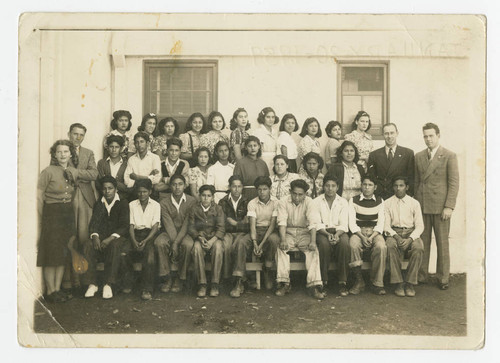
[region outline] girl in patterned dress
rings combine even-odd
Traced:
[[[298,174],[289,171],[289,162],[288,158],[284,155],[276,155],[274,158],[274,174],[271,178],[272,183],[271,188],[271,195],[279,200],[284,199],[290,195],[290,185],[292,181],[300,178]]]
[[[300,135],[302,138],[299,145],[298,150],[298,158],[303,159],[306,154],[310,152],[321,154],[321,148],[319,138],[323,135],[318,121],[315,117],[311,117],[306,119],[303,125]]]
[[[318,153],[312,152],[308,152],[304,157],[302,163],[302,169],[299,173],[300,178],[304,180],[308,183],[309,187],[308,191],[305,194],[313,199],[323,193],[323,181],[324,175],[321,171],[324,165],[324,161]]]
[[[359,152],[359,159],[358,164],[362,166],[365,172],[367,171],[367,163],[370,152],[374,149],[373,145],[372,136],[367,132],[371,127],[371,122],[369,114],[364,111],[359,111],[354,120],[352,124],[353,131],[345,136],[345,139],[354,143]]]
[[[109,156],[108,151],[107,138],[112,135],[122,136],[124,143],[120,153],[123,159],[127,160],[129,149],[129,143],[133,146],[133,136],[130,130],[132,125],[131,118],[132,120],[132,116],[129,111],[125,110],[118,110],[113,112],[113,118],[110,123],[112,131],[107,134],[104,139],[103,146],[104,144],[104,157]]]
[[[233,113],[233,117],[230,122],[230,128],[232,131],[230,137],[231,160],[235,162],[243,157],[242,152],[242,148],[244,148],[244,144],[249,135],[247,131],[250,127],[250,123],[248,121],[248,115],[247,111],[243,108],[239,108]]]
[[[195,151],[200,147],[200,142],[202,134],[206,133],[207,126],[206,121],[204,117],[201,113],[196,112],[191,115],[187,120],[185,128],[185,132],[179,136],[183,144],[181,151],[181,158],[189,162],[190,166],[193,167],[196,165],[197,161],[193,156]]]
[[[280,124],[279,131],[280,131],[278,139],[278,149],[281,154],[288,158],[288,171],[292,173],[297,173],[297,162],[298,152],[297,145],[295,141],[292,137],[292,133],[297,131],[299,127],[296,119],[294,115],[290,113],[286,113],[283,117]]]
[[[158,121],[157,116],[153,113],[148,113],[143,116],[142,120],[141,125],[137,128],[138,132],[144,132],[149,135],[149,139],[148,150],[151,150],[151,145],[154,139],[156,128]],[[129,144],[129,151],[128,156],[135,154],[136,150],[133,142]]]
[[[157,131],[159,135],[155,137],[151,145],[151,151],[159,156],[162,161],[166,159],[166,144],[167,140],[179,136],[179,125],[176,119],[168,117],[161,120],[158,125]]]
[[[194,197],[199,200],[199,188],[203,185],[207,184],[208,169],[211,165],[210,164],[211,157],[210,152],[207,147],[200,147],[195,151],[194,156],[197,161],[198,161],[196,166],[190,169],[189,179],[191,194]]]
[[[215,145],[220,141],[224,141],[229,143],[228,137],[221,132],[226,126],[225,121],[223,116],[220,112],[216,111],[212,111],[208,117],[208,133],[202,135],[200,141],[200,146],[207,147],[213,156]]]

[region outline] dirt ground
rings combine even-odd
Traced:
[[[112,300],[104,300],[99,296],[91,299],[77,298],[62,304],[48,304],[43,300],[35,303],[35,331],[41,333],[198,333],[332,333],[462,336],[467,335],[466,316],[466,276],[462,274],[451,276],[449,291],[440,291],[434,283],[417,286],[415,298],[403,298],[395,296],[393,286],[387,287],[387,296],[377,296],[367,291],[358,296],[338,297],[335,282],[327,288],[328,296],[322,301],[311,298],[304,287],[305,275],[301,272],[292,273],[292,292],[284,297],[276,297],[272,291],[247,290],[239,299],[229,297],[230,285],[222,286],[219,298],[196,298],[195,288],[179,294],[167,294],[155,293],[151,301],[142,301],[138,292],[127,295],[117,292]]]

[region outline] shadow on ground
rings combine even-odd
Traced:
[[[277,297],[270,291],[247,291],[238,299],[229,298],[230,286],[223,286],[219,298],[195,298],[195,290],[178,294],[166,294],[156,293],[151,301],[142,301],[138,294],[123,295],[118,292],[112,300],[103,300],[100,296],[90,299],[76,298],[63,304],[48,304],[43,301],[35,302],[35,332],[40,333],[119,333],[129,334],[140,333],[194,333],[333,333],[418,335],[443,336],[463,336],[467,335],[466,316],[466,275],[460,274],[451,276],[449,291],[440,291],[434,283],[417,286],[415,298],[402,298],[394,295],[392,286],[388,287],[386,296],[376,296],[367,291],[358,296],[338,297],[336,288],[328,287],[328,297],[321,302],[308,296],[302,282],[306,278],[299,273],[293,279],[296,283],[290,294],[284,297]]]

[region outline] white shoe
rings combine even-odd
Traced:
[[[98,287],[96,285],[92,284],[90,284],[85,294],[85,298],[89,298],[94,297],[95,293],[98,291]]]
[[[103,288],[103,292],[102,295],[103,299],[111,299],[113,296],[112,290],[110,286],[106,284]]]

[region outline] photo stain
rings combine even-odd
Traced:
[[[183,43],[179,40],[177,41],[176,41],[174,45],[171,49],[169,54],[177,54],[181,52],[182,44]]]

